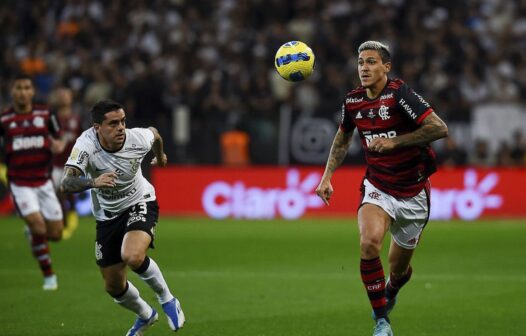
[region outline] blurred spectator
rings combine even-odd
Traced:
[[[518,130],[513,133],[512,146],[510,151],[510,155],[513,165],[526,165],[526,140],[523,135],[522,131]]]
[[[221,163],[220,136],[232,120],[245,120],[250,139],[252,164],[277,163],[279,115],[286,107],[305,115],[316,115],[332,120],[332,113],[340,107],[346,93],[357,85],[356,48],[364,39],[377,39],[390,44],[395,62],[391,76],[401,76],[417,91],[422,93],[446,122],[470,123],[473,106],[491,101],[519,102],[526,94],[526,62],[524,56],[526,41],[526,1],[502,1],[490,0],[442,2],[433,1],[381,0],[366,1],[318,0],[284,2],[275,0],[215,0],[156,0],[110,1],[92,0],[0,1],[0,19],[2,23],[0,67],[0,105],[7,105],[9,98],[8,82],[20,70],[33,74],[42,99],[54,88],[65,85],[73,89],[74,101],[85,104],[79,112],[85,116],[95,101],[111,96],[126,103],[131,124],[146,119],[166,137],[168,156],[195,163]],[[298,39],[308,43],[316,54],[315,74],[305,83],[290,84],[277,77],[273,68],[275,50],[285,42]],[[190,142],[184,147],[188,157],[173,156],[169,151],[178,147],[171,142],[172,112],[179,107],[188,108],[191,116]],[[450,157],[447,162],[459,161]]]
[[[514,164],[514,160],[512,158],[510,145],[505,141],[502,141],[497,151],[496,158],[496,165],[503,166],[510,166]]]
[[[485,167],[494,165],[494,160],[490,152],[489,146],[486,140],[479,139],[475,141],[475,147],[471,153],[469,160],[469,164],[474,166],[481,167]]]
[[[467,162],[467,153],[463,148],[459,147],[457,143],[454,138],[451,136],[445,139],[444,148],[439,153],[437,158],[438,164],[452,167],[465,165]]]
[[[222,159],[222,163],[226,166],[233,167],[243,167],[249,165],[250,161],[249,152],[249,144],[250,140],[248,134],[239,128],[234,128],[236,129],[229,130],[221,134],[220,140],[221,144]]]

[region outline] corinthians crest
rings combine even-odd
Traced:
[[[390,119],[390,116],[388,112],[389,109],[390,108],[384,105],[381,105],[378,113],[382,120],[385,120]]]

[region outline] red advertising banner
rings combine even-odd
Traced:
[[[364,173],[364,167],[352,168],[342,167],[335,173],[332,182],[335,191],[331,200],[330,206],[325,206],[314,193],[323,172],[322,168],[254,167],[239,169],[215,167],[190,166],[184,167],[155,168],[152,174],[152,179],[156,188],[162,214],[179,215],[204,215],[214,218],[235,218],[268,219],[279,217],[289,219],[295,219],[304,216],[355,216],[359,201],[359,189]],[[432,187],[432,219],[444,219],[457,218],[472,220],[482,217],[526,217],[526,207],[521,200],[521,188],[526,185],[526,169],[466,169],[441,170],[431,177]]]

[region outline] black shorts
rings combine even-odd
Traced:
[[[154,248],[153,243],[155,232],[155,227],[158,221],[159,211],[158,203],[155,199],[154,201],[138,203],[129,208],[113,219],[105,221],[97,221],[96,230],[95,255],[97,264],[101,267],[105,267],[120,263],[123,261],[121,257],[121,248],[124,236],[127,232],[137,230],[143,231],[149,234],[152,239],[149,247]]]

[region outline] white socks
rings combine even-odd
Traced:
[[[152,307],[147,303],[140,297],[138,289],[128,280],[128,288],[126,292],[121,296],[117,298],[114,298],[114,301],[123,307],[137,314],[138,317],[144,320],[148,319],[152,313]]]
[[[149,265],[147,269],[142,274],[138,274],[140,278],[146,282],[151,289],[155,292],[160,303],[163,304],[173,299],[173,295],[171,294],[167,284],[161,272],[159,267],[153,259],[149,258]]]

